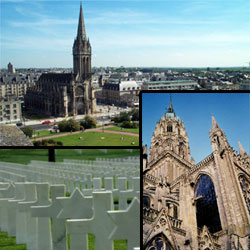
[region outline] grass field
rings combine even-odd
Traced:
[[[59,137],[54,138],[54,140],[63,142],[63,146],[138,146],[139,144],[139,137],[123,135],[99,132],[85,132],[83,133],[75,134]],[[80,140],[79,137],[83,137],[83,140]],[[122,142],[121,137],[125,138]],[[133,142],[136,144],[132,145],[132,143]]]
[[[104,129],[106,130],[119,131],[123,132],[127,132],[139,134],[139,128],[123,128],[115,126],[114,127],[106,128]]]
[[[0,249],[3,250],[26,250],[26,244],[16,244],[16,241],[14,237],[9,237],[7,233],[3,232],[0,229]],[[125,240],[116,240],[118,241],[114,241],[114,250],[125,250],[127,249],[127,245]],[[95,239],[94,235],[90,234],[88,234],[88,250],[94,250]],[[68,242],[68,246],[69,250],[70,250],[70,245]],[[68,239],[69,241],[69,236]]]
[[[91,160],[95,160],[97,157],[108,158],[115,158],[131,156],[139,156],[140,152],[139,149],[132,149],[129,151],[125,149],[107,149],[107,152],[103,150],[93,149],[83,149],[81,154],[72,149],[56,149],[56,161],[61,162],[65,159]],[[48,161],[48,149],[0,149],[0,161],[12,162],[14,163],[29,164],[30,160]]]
[[[47,130],[39,130],[41,131],[36,131],[32,134],[35,135],[35,138],[39,138],[47,136],[55,135],[67,133],[68,132],[64,132],[56,133],[55,132],[51,133]]]

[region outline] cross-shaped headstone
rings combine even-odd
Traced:
[[[75,250],[84,249],[81,242],[83,238],[81,238],[83,234],[91,233],[95,235],[95,250],[113,250],[113,241],[109,237],[112,231],[114,226],[115,226],[111,218],[106,211],[113,210],[113,201],[112,192],[107,191],[105,192],[93,192],[93,201],[94,213],[92,218],[88,219],[71,220],[67,220],[67,229],[70,234],[71,242],[71,250]]]
[[[26,183],[24,188],[25,192],[25,200],[20,202],[18,202],[18,210],[19,210],[16,228],[17,232],[17,243],[26,243],[27,245],[27,250],[36,250],[36,240],[34,236],[33,237],[34,232],[36,236],[36,220],[33,218],[31,216],[30,206],[36,202],[36,184],[34,183]]]
[[[57,218],[64,219],[69,219],[67,218],[73,219],[90,218],[93,214],[93,207],[92,209],[93,204],[92,197],[84,197],[80,190],[77,187],[73,192],[70,197],[57,198],[57,199],[61,205],[62,208],[60,212],[57,217]],[[74,243],[79,241],[78,249],[84,249],[87,245],[86,241],[86,237],[82,237],[82,235],[81,234],[82,241],[80,241],[78,236],[72,236],[71,239],[71,250],[74,249]]]
[[[65,221],[57,218],[58,213],[60,212],[62,208],[59,202],[56,198],[59,197],[64,197],[65,195],[65,185],[52,185],[50,187],[51,201],[50,199],[51,204],[47,206],[35,207],[31,208],[32,216],[34,216],[48,218],[52,218],[52,240],[53,250],[67,250],[66,242],[66,238]]]
[[[8,200],[15,197],[15,188],[13,184],[9,184],[7,188],[4,188],[0,189],[0,225],[2,230],[4,231],[8,231],[8,207],[6,207],[6,204],[8,204]]]
[[[24,183],[15,183],[15,197],[12,199],[8,200],[8,224],[9,222],[8,228],[8,232],[9,236],[13,237],[16,236],[16,222],[18,206],[18,202],[23,201],[25,198],[24,187]]]
[[[36,183],[37,196],[37,200],[31,207],[31,216],[37,219],[37,231],[36,244],[37,250],[52,250],[51,230],[50,229],[50,218],[36,216],[32,216],[32,212],[33,208],[39,207],[46,206],[50,205],[49,196],[49,184],[47,183],[38,183],[37,185]]]
[[[109,235],[109,239],[116,240],[127,240],[127,249],[129,250],[133,250],[133,248],[139,246],[140,244],[140,204],[139,200],[135,197],[130,205],[127,209],[128,210],[114,211],[108,211],[108,213],[111,217],[116,225],[113,230],[111,234]]]

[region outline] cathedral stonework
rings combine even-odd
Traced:
[[[41,75],[36,85],[28,89],[25,98],[25,106],[29,109],[43,113],[47,115],[58,116],[64,116],[64,117],[82,114],[91,114],[95,112],[96,104],[96,100],[94,96],[94,91],[92,87],[91,57],[91,46],[89,40],[86,35],[82,8],[81,4],[80,10],[77,36],[74,41],[73,48],[73,73],[45,73]]]
[[[188,139],[183,120],[176,115],[171,100],[167,111],[157,123],[153,134],[147,160],[147,151],[145,146],[143,150],[143,245],[145,250],[189,249],[208,250],[240,249],[245,250],[250,249],[250,157],[239,142],[239,154],[230,146],[223,131],[212,115],[212,127],[209,133],[213,152],[196,165],[191,157]]]

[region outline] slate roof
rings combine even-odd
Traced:
[[[75,79],[75,74],[71,73],[44,73],[40,76],[39,81],[43,81],[44,83],[44,81],[55,82],[69,82]]]
[[[0,125],[0,146],[33,146],[33,144],[24,134],[18,127],[14,126]]]

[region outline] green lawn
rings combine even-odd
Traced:
[[[119,131],[123,132],[127,132],[139,134],[139,128],[123,128],[115,126],[114,127],[106,128],[104,129],[106,130]]]
[[[96,149],[83,149],[81,154],[72,149],[56,149],[56,161],[61,162],[65,159],[91,160],[95,160],[97,157],[106,158],[115,158],[131,156],[139,156],[139,149],[134,149],[129,151],[125,149],[107,149],[107,152]],[[30,160],[48,161],[48,149],[0,149],[0,161],[3,161],[24,164],[29,164]]]
[[[47,130],[43,130],[39,131],[36,131],[32,134],[35,135],[35,138],[41,138],[42,137],[54,135],[68,133],[66,132],[54,133],[56,132],[51,133]]]
[[[3,232],[0,229],[0,249],[3,250],[26,250],[26,244],[21,244],[17,245],[16,242],[15,237],[9,237],[7,233]],[[126,250],[127,248],[127,244],[125,240],[117,240],[115,241],[114,242],[114,250]],[[95,239],[94,235],[90,234],[88,234],[88,249],[90,250],[94,250]],[[68,244],[68,246],[69,250],[70,250],[70,244]],[[71,237],[68,237],[68,241],[69,239]]]
[[[132,142],[136,142],[133,146],[138,146],[139,144],[139,137],[135,136],[131,136],[115,134],[99,132],[86,132],[82,133],[69,135],[62,137],[58,137],[54,138],[54,140],[63,142],[63,146],[132,146]],[[79,137],[83,137],[83,140],[80,140]],[[121,137],[125,138],[122,142]]]

